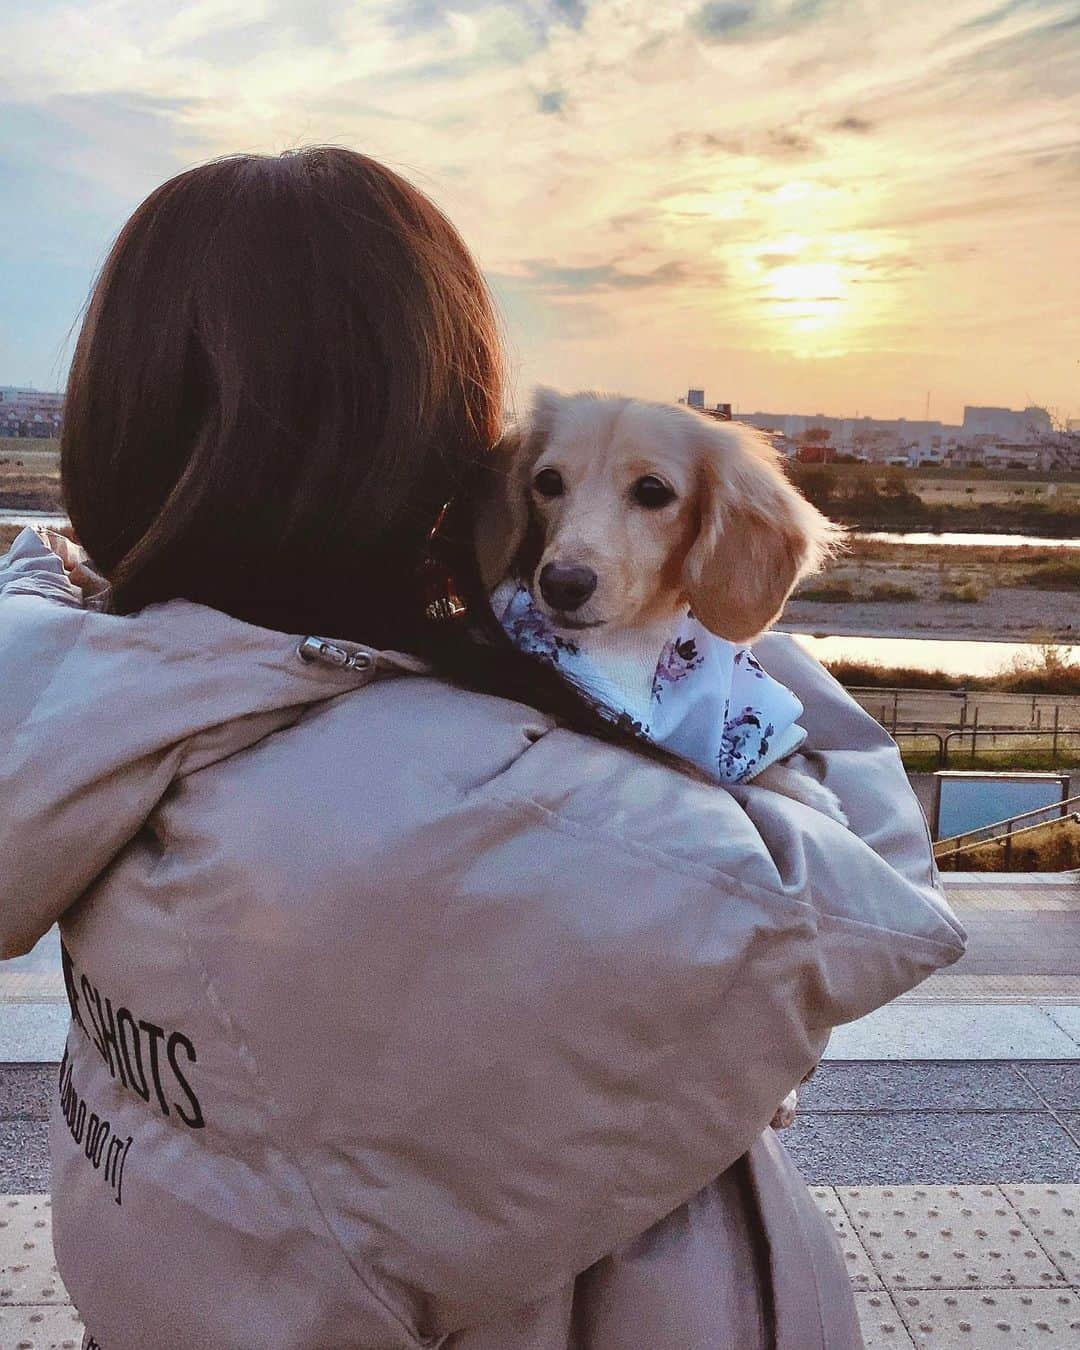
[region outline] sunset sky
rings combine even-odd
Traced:
[[[401,171],[442,204],[477,253],[503,310],[518,395],[540,380],[564,388],[601,387],[669,400],[702,383],[709,398],[751,409],[922,417],[958,420],[964,403],[1048,406],[1060,416],[1080,417],[1080,4],[1072,0],[466,0],[341,0],[0,0],[0,199],[0,382],[54,387],[65,376],[71,330],[102,255],[127,214],[154,185],[180,168],[229,150],[273,151],[326,140],[366,151]]]

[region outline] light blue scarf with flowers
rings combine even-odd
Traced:
[[[794,752],[807,733],[795,723],[804,709],[796,696],[764,671],[748,647],[740,647],[711,633],[688,612],[658,655],[651,681],[641,680],[642,695],[635,697],[615,675],[571,637],[554,630],[532,600],[529,590],[515,580],[501,584],[492,595],[493,611],[516,646],[550,662],[576,682],[595,701],[626,720],[633,730],[696,765],[721,784],[743,783],[774,762]]]

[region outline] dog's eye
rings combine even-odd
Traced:
[[[631,496],[637,504],[647,509],[654,510],[664,507],[674,499],[676,494],[670,486],[654,475],[646,475],[636,481],[631,490]]]
[[[544,468],[536,475],[533,481],[533,487],[540,495],[546,498],[554,498],[560,496],[565,489],[561,475],[555,470],[551,468]]]

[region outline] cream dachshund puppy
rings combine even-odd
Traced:
[[[668,695],[673,648],[678,679],[701,654],[671,638],[690,619],[723,641],[714,645],[750,662],[748,673],[790,699],[796,715],[802,707],[754,663],[747,647],[776,620],[798,579],[817,569],[837,546],[841,532],[802,496],[788,480],[769,441],[748,427],[715,421],[686,408],[589,393],[566,396],[541,388],[523,425],[495,451],[493,487],[478,513],[476,546],[482,574],[504,628],[524,645],[564,667],[584,659],[631,708]],[[777,791],[846,824],[839,801],[815,776],[810,759],[795,752],[775,758],[779,744],[772,747],[773,758],[752,775],[754,786]],[[790,1125],[796,1107],[793,1092],[774,1116],[774,1126]],[[704,763],[673,739],[668,747]],[[743,781],[734,771],[726,781]]]
[[[625,659],[629,643],[643,656],[642,675],[652,679],[658,655],[687,609],[712,634],[745,648],[777,618],[797,580],[818,569],[838,544],[841,532],[798,492],[786,477],[770,442],[748,427],[715,421],[683,407],[587,393],[566,396],[541,388],[522,428],[499,448],[495,488],[479,511],[476,546],[484,580],[491,590],[516,570],[543,618],[565,641],[585,646],[590,660],[599,665]],[[836,796],[816,779],[805,756],[794,754],[761,770],[753,780],[846,822]]]

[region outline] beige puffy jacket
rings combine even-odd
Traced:
[[[55,1247],[62,1277],[102,1350],[385,1350],[444,1345],[456,1350],[846,1350],[859,1344],[845,1274],[832,1237],[767,1123],[780,1100],[818,1059],[832,1027],[882,1005],[959,956],[964,938],[939,893],[922,818],[888,735],[786,636],[759,642],[758,659],[805,702],[809,749],[850,816],[852,830],[760,787],[726,791],[561,728],[531,709],[408,672],[411,661],[341,641],[298,656],[299,641],[181,601],[120,618],[83,607],[50,543],[27,531],[0,566],[0,948],[18,954],[59,920],[72,1016],[52,1124]]]

